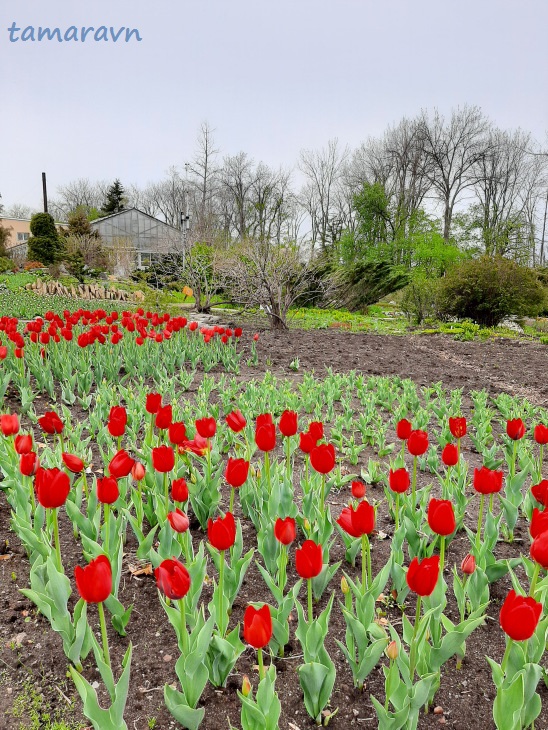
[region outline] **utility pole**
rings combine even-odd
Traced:
[[[46,180],[46,173],[42,171],[42,179],[43,197],[43,201],[44,213],[48,213],[47,189]]]
[[[190,227],[190,216],[188,210],[188,173],[189,163],[185,163],[185,176],[184,199],[185,212],[180,212],[180,227],[182,234],[182,241],[183,249],[182,253],[183,263],[183,268],[185,267],[186,257],[186,249],[188,234]]]

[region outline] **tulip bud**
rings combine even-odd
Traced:
[[[145,474],[145,469],[143,465],[139,462],[136,462],[133,467],[132,470],[132,474],[133,478],[137,481],[141,481],[144,478]]]
[[[466,555],[461,564],[461,570],[464,574],[469,575],[473,574],[476,568],[476,564],[475,557],[471,554]]]
[[[306,517],[303,522],[303,527],[304,531],[308,533],[310,530],[311,526],[309,521]]]
[[[243,696],[246,697],[250,695],[252,691],[252,687],[248,676],[244,675],[242,682],[242,687],[241,691]]]
[[[398,648],[397,644],[395,640],[392,640],[388,645],[386,649],[386,654],[390,660],[395,660],[398,656]]]
[[[347,580],[345,576],[344,575],[341,579],[341,589],[342,593],[346,595],[350,592],[350,588]]]

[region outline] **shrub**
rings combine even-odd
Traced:
[[[38,261],[28,261],[23,265],[24,271],[29,271],[35,269],[39,269],[44,268],[42,263]]]
[[[32,216],[30,227],[32,235],[28,241],[28,257],[41,261],[45,266],[53,263],[58,259],[63,247],[60,241],[53,217],[47,213],[39,213]]]
[[[404,290],[400,305],[402,310],[410,321],[418,325],[422,323],[427,317],[435,317],[438,312],[438,294],[441,279],[429,279],[425,277],[418,277],[411,281]]]
[[[8,257],[4,256],[0,256],[0,273],[4,273],[10,271],[15,271],[17,267],[15,263]]]
[[[545,302],[546,295],[535,271],[499,256],[493,258],[484,256],[480,258],[465,262],[453,268],[441,283],[438,305],[441,314],[462,319],[467,318],[481,325],[488,326],[496,326],[508,315],[536,315]]]
[[[332,308],[343,308],[353,312],[367,312],[368,305],[375,303],[388,294],[396,291],[406,285],[409,279],[407,274],[398,267],[387,261],[360,261],[345,265],[336,269],[328,278],[327,292],[325,296],[325,303]]]

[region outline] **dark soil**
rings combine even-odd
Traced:
[[[468,391],[485,388],[491,393],[508,392],[545,408],[548,403],[548,384],[546,380],[546,347],[512,340],[463,343],[444,337],[392,337],[325,331],[291,331],[287,333],[262,333],[258,346],[260,368],[243,366],[239,378],[245,381],[269,369],[278,376],[300,381],[303,371],[312,371],[320,378],[327,366],[338,372],[354,369],[373,375],[397,375],[413,379],[420,386],[442,381],[446,388],[464,388],[465,405],[469,404]],[[3,494],[0,498],[1,581],[0,600],[0,728],[48,728],[45,718],[32,722],[28,710],[21,719],[13,717],[14,699],[17,708],[32,686],[43,712],[63,711],[65,719],[80,723],[76,727],[86,727],[77,693],[66,675],[67,665],[60,639],[17,589],[28,586],[29,565],[23,547],[9,530],[9,507]],[[138,730],[178,727],[163,704],[163,684],[177,682],[174,667],[178,654],[174,634],[158,602],[156,586],[152,576],[133,577],[129,568],[134,561],[136,547],[130,528],[119,600],[134,607],[126,639],[110,632],[112,663],[118,664],[130,640],[134,645],[130,691],[126,714],[128,728]],[[438,712],[421,716],[419,728],[434,728],[442,724],[462,730],[494,729],[491,712],[495,693],[486,654],[500,662],[506,641],[497,621],[500,605],[511,586],[508,576],[492,585],[487,625],[475,631],[467,643],[467,655],[459,672],[453,659],[443,668],[441,686],[435,700]],[[334,639],[344,637],[345,624],[336,599],[331,618],[327,648],[338,670],[330,709],[339,711],[329,725],[336,730],[352,727],[378,727],[369,694],[384,699],[384,680],[381,663],[373,670],[362,693],[353,687],[352,676]],[[207,686],[201,700],[206,709],[203,730],[239,727],[240,703],[236,693],[246,673],[257,686],[256,654],[248,648],[239,660],[224,689]],[[275,659],[278,674],[276,686],[282,704],[281,729],[302,730],[315,726],[305,711],[296,670],[301,661],[299,643],[293,636],[284,659]],[[247,602],[271,599],[255,565],[251,566],[231,616],[231,627],[241,621]],[[81,549],[62,515],[61,520],[61,548],[67,575],[72,575],[73,565],[82,564]],[[448,545],[445,580],[451,586],[450,568],[459,564],[468,550],[468,539],[461,533]],[[499,543],[497,557],[515,556],[529,544],[526,526],[521,520],[516,528],[516,542],[511,546]],[[373,573],[379,570],[390,556],[390,539],[372,538]],[[548,729],[548,691],[542,682],[538,687],[544,707],[535,727]],[[378,515],[377,530],[390,536],[394,529],[381,505]],[[348,501],[344,491],[328,500],[335,516]],[[464,439],[462,452],[473,468],[480,462]],[[256,545],[252,525],[244,531],[244,550]],[[449,588],[447,615],[456,622],[458,611]],[[337,539],[330,560],[344,560],[344,545]],[[386,616],[398,627],[401,623],[401,612],[394,606]],[[90,661],[84,671],[90,682],[101,679]],[[329,586],[340,598],[340,570]],[[408,597],[405,610],[410,617],[414,615],[414,596]],[[99,635],[96,607],[90,606],[89,614]],[[382,488],[371,487],[371,498],[382,500]],[[342,567],[353,576],[361,569],[358,556],[356,570],[344,563]],[[355,472],[365,465],[371,453],[364,451]],[[298,356],[301,370],[294,372],[288,365]],[[316,610],[322,610],[328,598],[327,590]],[[206,585],[202,598],[208,602],[211,589]],[[194,530],[195,545],[204,535]],[[297,578],[289,568],[289,585]],[[431,481],[428,475],[421,475],[423,484]],[[299,600],[307,601],[303,587]],[[470,513],[471,526],[477,515]],[[74,417],[87,417],[74,411]]]

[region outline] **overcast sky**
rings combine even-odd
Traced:
[[[402,118],[434,106],[445,112],[465,103],[478,104],[501,127],[523,127],[544,143],[548,124],[548,0],[214,0],[1,0],[0,87],[2,91],[0,189],[5,206],[20,203],[41,207],[41,171],[46,171],[51,196],[57,186],[76,178],[114,179],[141,184],[161,178],[170,165],[182,165],[191,157],[200,121],[207,120],[216,130],[216,139],[224,155],[245,151],[258,161],[293,166],[301,148],[320,148],[333,136],[352,147]],[[63,33],[71,26],[137,27],[143,41],[125,40],[94,42],[92,33],[83,42],[11,41],[7,29],[14,21],[17,27],[58,26]]]

